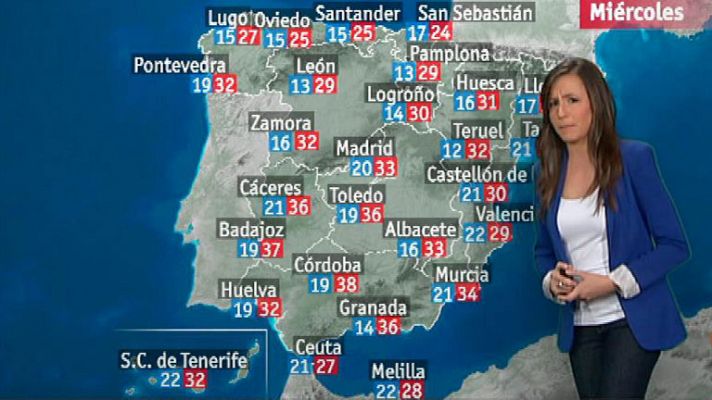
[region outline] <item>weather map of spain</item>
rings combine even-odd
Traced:
[[[693,189],[695,162],[708,156],[709,137],[692,122],[709,105],[712,1],[597,0],[280,2],[258,1],[126,4],[106,13],[87,3],[82,10],[103,15],[97,25],[108,27],[100,47],[79,38],[75,49],[108,64],[104,69],[81,74],[107,82],[81,85],[88,91],[76,108],[103,110],[88,138],[36,151],[59,151],[69,171],[56,158],[46,157],[59,176],[93,173],[79,184],[49,183],[49,192],[78,199],[47,205],[74,215],[54,237],[58,250],[37,254],[33,246],[11,242],[10,263],[26,270],[1,276],[10,289],[0,296],[8,316],[0,318],[7,340],[0,340],[0,357],[23,368],[0,373],[0,398],[387,399],[569,399],[577,395],[567,356],[556,349],[557,306],[542,295],[542,283],[535,270],[533,250],[539,216],[535,207],[537,141],[545,130],[541,89],[551,68],[576,56],[599,64],[617,99],[620,135],[653,143],[693,248],[708,245],[701,202],[683,200]],[[705,279],[688,274],[693,265],[708,279],[712,272],[697,254],[671,279],[689,336],[682,345],[662,355],[647,391],[649,399],[702,399],[712,393],[712,293]],[[46,353],[81,349],[81,360],[65,355],[43,373],[32,374],[17,343],[39,342],[44,323],[61,327]],[[59,289],[74,306],[59,306],[50,319],[14,319],[9,314],[31,303],[64,304],[38,295],[73,281],[89,292]],[[63,108],[58,98],[50,130],[81,132],[82,118]],[[77,275],[41,275],[31,284],[19,283],[35,264]],[[75,251],[71,239],[74,224],[89,223]],[[20,125],[39,120],[19,112],[2,118]],[[687,124],[685,134],[673,133],[667,121],[677,116]],[[67,12],[66,29],[81,13],[57,9],[46,13]],[[13,204],[45,209],[19,197]],[[19,151],[6,160],[30,160]]]

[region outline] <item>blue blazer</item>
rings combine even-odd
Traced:
[[[622,140],[621,145],[623,173],[615,188],[618,210],[606,207],[607,234],[609,251],[609,266],[611,271],[622,264],[628,265],[641,290],[639,294],[627,300],[618,295],[629,326],[640,345],[647,350],[660,350],[672,348],[685,339],[686,332],[667,280],[667,273],[689,258],[689,247],[676,210],[659,174],[653,150],[649,145],[641,142]],[[570,263],[566,249],[559,232],[556,218],[565,180],[568,155],[565,150],[557,190],[544,219],[538,221],[538,235],[535,247],[536,266],[541,278],[560,261]],[[561,306],[558,330],[558,347],[566,353],[571,349],[574,331],[573,318],[575,307],[573,302]],[[540,165],[534,166],[534,177],[538,176]],[[536,204],[538,210],[540,202],[537,193]]]

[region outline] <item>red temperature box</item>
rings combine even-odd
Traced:
[[[361,203],[360,206],[360,223],[383,223],[384,218],[385,206],[383,203]]]
[[[487,224],[488,230],[488,241],[493,242],[510,242],[513,238],[513,223],[504,223],[490,222]]]
[[[425,399],[425,380],[401,380],[400,383],[399,394],[399,398],[404,400],[407,399]]]
[[[422,257],[437,258],[442,258],[447,257],[447,238],[443,237],[438,238],[422,238]]]
[[[294,135],[295,143],[295,150],[301,150],[299,151],[310,150],[319,150],[320,142],[320,135],[318,131],[295,131]]]
[[[489,139],[465,139],[465,155],[467,159],[484,160],[489,160],[491,157],[491,143]]]
[[[406,104],[407,111],[406,120],[408,122],[428,122],[432,121],[432,103],[426,102],[410,102]]]
[[[263,258],[284,258],[284,238],[265,238],[261,240],[260,249],[260,256]]]
[[[379,176],[393,177],[398,175],[398,160],[397,156],[374,156],[374,176]]]
[[[263,298],[257,298],[257,308],[258,306],[257,315],[259,317],[273,317],[278,318],[282,317],[283,313],[283,308],[282,301],[281,297],[265,297]]]
[[[442,71],[441,62],[435,61],[430,61],[426,62],[425,61],[421,62],[416,62],[416,81],[440,81],[442,76]]]
[[[338,76],[335,74],[313,74],[313,88],[314,94],[338,94]]]
[[[311,48],[313,43],[312,28],[288,28],[288,48]]]
[[[484,190],[484,202],[490,203],[497,202],[509,202],[509,188],[507,182],[492,182],[490,183],[485,183],[483,188]]]
[[[487,91],[483,90],[477,91],[476,102],[476,109],[484,111],[495,111],[499,110],[500,106],[500,92],[496,90]]]
[[[339,371],[339,356],[333,355],[314,355],[314,373],[317,375],[337,375]]]
[[[359,42],[374,41],[376,38],[376,26],[375,22],[351,22],[351,42]]]
[[[376,333],[379,335],[400,335],[401,333],[402,325],[401,316],[376,316]]]
[[[204,389],[208,387],[207,369],[183,369],[183,387],[185,388]]]
[[[479,302],[480,300],[481,286],[479,282],[475,282],[471,283],[467,282],[457,282],[455,286],[456,293],[455,300],[459,302]]]
[[[312,209],[311,195],[302,195],[300,196],[287,196],[287,216],[306,216],[311,215]]]
[[[356,273],[336,273],[333,275],[334,279],[334,293],[356,293],[360,292],[360,276]]]
[[[237,74],[230,74],[226,73],[224,74],[214,74],[212,83],[213,87],[213,93],[224,93],[233,94],[238,92],[238,78]]]
[[[449,41],[453,40],[453,25],[452,21],[431,21],[429,24],[429,39],[432,41]]]
[[[261,45],[261,28],[254,26],[236,26],[236,44],[241,45]]]

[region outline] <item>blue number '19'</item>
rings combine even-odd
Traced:
[[[258,239],[237,239],[237,257],[242,258],[255,258],[259,256],[260,249],[260,245]]]
[[[357,204],[337,204],[336,211],[337,223],[342,224],[352,224],[359,223],[360,211],[360,206]]]

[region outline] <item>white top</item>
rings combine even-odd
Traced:
[[[571,263],[577,270],[603,275],[610,275],[608,244],[606,226],[606,209],[602,205],[596,214],[598,188],[591,195],[580,199],[561,199],[557,216],[557,225],[563,241]],[[589,301],[578,300],[574,316],[574,325],[600,325],[626,317],[616,294],[612,294]]]

